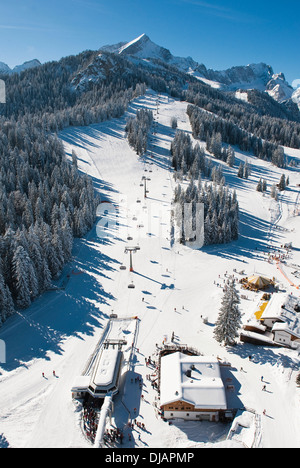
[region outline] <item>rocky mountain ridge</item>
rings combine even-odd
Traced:
[[[283,73],[275,74],[271,66],[264,63],[252,64],[245,66],[237,66],[221,71],[209,69],[203,64],[199,64],[190,57],[184,58],[174,56],[169,50],[154,43],[146,34],[144,34],[129,42],[122,42],[115,45],[106,46],[100,49],[106,51],[124,56],[128,58],[152,62],[156,60],[159,60],[175,67],[182,71],[191,75],[215,88],[221,89],[225,91],[247,90],[254,89],[267,93],[276,101],[280,103],[291,100],[298,103],[300,109],[300,100],[299,95],[291,85],[287,82]]]
[[[4,62],[0,62],[0,74],[4,74],[7,75],[15,73],[20,73],[23,71],[28,69],[37,67],[41,65],[40,61],[36,59],[32,59],[34,60],[27,61],[22,64],[23,65],[18,65],[16,66],[12,69],[6,64]]]

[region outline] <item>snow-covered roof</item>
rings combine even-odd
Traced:
[[[300,299],[292,294],[285,294],[275,293],[272,297],[268,305],[261,316],[261,320],[266,319],[274,318],[279,320],[284,321],[283,328],[292,332],[298,336],[300,336],[300,313],[295,311],[295,307],[298,303],[300,306]],[[275,325],[278,327],[278,324]]]
[[[246,339],[249,341],[250,340],[254,341],[255,342],[265,343],[267,345],[274,345],[274,341],[272,336],[263,334],[260,333],[257,333],[253,331],[246,330],[242,330],[240,334],[240,337],[242,341]]]
[[[95,366],[91,381],[97,388],[102,387],[106,387],[113,383],[116,371],[118,370],[118,363],[121,353],[118,348],[114,348],[110,346],[109,348],[103,349],[98,358]]]
[[[107,348],[103,348],[99,353],[96,360],[91,374],[78,376],[74,381],[72,388],[72,392],[79,391],[92,391],[99,395],[106,394],[110,391],[116,391],[120,365],[122,357],[122,352],[117,348],[110,346]]]
[[[77,391],[86,391],[89,385],[90,381],[90,376],[80,375],[82,376],[77,376],[75,379],[71,390],[72,392]]]
[[[217,359],[212,357],[194,356],[189,356],[179,352],[178,352],[161,357],[160,399],[161,406],[178,401],[183,401],[191,404],[200,409],[227,409],[225,390],[220,371],[219,363]],[[191,377],[186,375],[187,371],[191,371]]]
[[[265,332],[266,330],[266,326],[265,326],[257,320],[256,320],[253,318],[251,318],[243,328],[246,329],[248,328],[244,328],[247,327],[252,327],[256,329],[256,330],[260,330],[261,332]]]

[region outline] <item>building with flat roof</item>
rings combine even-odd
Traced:
[[[182,418],[188,420],[201,420],[218,421],[221,413],[226,413],[227,407],[225,388],[222,380],[219,363],[217,359],[212,357],[194,356],[190,356],[179,352],[175,352],[161,357],[160,372],[160,406],[166,419]]]
[[[88,394],[95,398],[103,398],[108,394],[115,395],[118,391],[119,380],[123,353],[117,346],[110,346],[102,348],[98,355],[92,370],[90,374],[78,376],[75,380],[71,389],[73,398],[84,398]]]

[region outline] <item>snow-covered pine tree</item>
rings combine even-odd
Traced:
[[[226,163],[227,163],[229,167],[233,167],[235,163],[235,153],[232,147],[230,145],[227,150],[227,158]]]
[[[172,117],[171,120],[171,128],[175,130],[177,128],[178,124],[177,119],[176,117]]]
[[[78,168],[78,158],[76,152],[74,150],[73,148],[71,156],[72,160],[72,164],[77,168]]]
[[[250,175],[250,167],[248,162],[247,159],[244,165],[244,172],[243,177],[246,179],[248,179]]]
[[[21,309],[27,308],[31,304],[32,295],[36,296],[37,284],[37,279],[35,275],[33,265],[30,259],[28,254],[22,246],[19,246],[16,250],[14,254],[12,263],[13,267],[13,277],[15,289],[16,297],[16,305]]]
[[[267,189],[267,181],[264,179],[263,178],[262,185],[262,190],[264,193]]]
[[[220,133],[214,133],[211,139],[210,144],[210,151],[217,159],[221,159],[222,151],[222,137]]]
[[[63,250],[64,256],[66,261],[70,260],[72,252],[73,243],[73,239],[72,230],[68,221],[67,215],[62,219],[61,223],[62,237]]]
[[[244,164],[242,161],[239,166],[237,175],[239,178],[243,178],[244,176]]]
[[[272,158],[272,163],[278,167],[283,168],[285,167],[285,157],[284,150],[282,147],[278,147],[273,153]]]
[[[277,202],[278,198],[278,190],[276,184],[274,184],[271,186],[270,195],[270,196],[276,200]]]
[[[204,223],[204,241],[205,245],[209,245],[213,244],[213,237],[212,226],[209,214],[209,212],[206,216]]]
[[[238,336],[238,331],[241,326],[241,313],[238,306],[240,302],[239,296],[235,286],[234,280],[231,276],[227,282],[224,289],[225,289],[224,294],[222,301],[219,315],[215,325],[214,336],[217,342],[222,343],[226,346],[235,345],[235,340]]]
[[[262,179],[259,179],[259,181],[256,187],[256,191],[261,192],[263,191],[263,188]]]
[[[13,302],[11,295],[11,294],[8,288],[5,284],[4,278],[2,274],[1,267],[1,262],[0,264],[0,325],[11,315],[14,313],[14,309]]]
[[[278,185],[279,191],[284,191],[286,188],[286,183],[285,176],[283,173],[281,177]]]

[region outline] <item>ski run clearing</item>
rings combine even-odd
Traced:
[[[171,118],[176,116],[179,129],[191,134],[186,103],[148,90],[146,95],[133,101],[125,117],[86,127],[68,128],[59,134],[69,158],[73,150],[77,153],[79,169],[93,177],[95,187],[115,211],[118,215],[118,225],[110,225],[111,238],[101,239],[97,226],[83,239],[75,241],[72,262],[66,267],[56,290],[46,293],[29,308],[9,319],[0,330],[0,338],[6,345],[6,364],[0,364],[1,395],[0,409],[0,447],[41,448],[50,447],[83,448],[94,447],[82,431],[82,414],[80,405],[72,400],[71,388],[75,378],[81,374],[98,343],[112,313],[121,318],[114,331],[116,338],[125,339],[128,344],[123,348],[129,369],[119,393],[114,399],[114,411],[111,424],[124,430],[123,447],[147,448],[246,447],[279,448],[300,447],[300,390],[296,385],[296,377],[299,372],[299,351],[286,348],[257,346],[240,342],[234,347],[221,347],[213,337],[214,325],[219,313],[223,290],[216,283],[223,284],[226,273],[238,275],[243,269],[246,276],[258,273],[276,280],[281,289],[299,296],[299,291],[291,283],[299,285],[300,279],[292,275],[300,264],[299,171],[295,169],[283,170],[236,149],[235,168],[224,165],[225,184],[236,190],[240,208],[240,237],[238,241],[197,250],[170,243],[170,219],[171,203],[175,186],[169,149],[175,132],[171,127]],[[219,357],[231,363],[233,392],[226,392],[228,399],[234,399],[235,408],[246,409],[238,413],[233,424],[176,420],[169,424],[158,416],[154,404],[157,393],[146,377],[152,371],[145,363],[145,359],[156,357],[156,343],[170,342],[173,331],[176,343],[194,347],[205,356]],[[129,146],[125,136],[126,119],[140,108],[152,109],[156,124],[147,155],[141,159]],[[267,246],[277,247],[292,241],[293,248],[284,268],[285,277],[275,263],[267,261]],[[242,290],[239,286],[244,323],[251,315],[262,294]],[[290,185],[276,201],[269,196],[270,185],[278,183],[282,173],[289,175]],[[251,175],[247,181],[236,176],[239,163],[247,160],[251,165]],[[145,424],[145,429],[134,428],[129,441],[128,415],[136,408],[136,420]],[[139,246],[140,250],[133,254],[133,273],[129,269],[129,255],[124,252],[128,246]],[[264,195],[255,190],[260,177],[268,181],[268,192]],[[300,162],[300,151],[286,149],[286,153]],[[144,198],[143,176],[147,176],[148,197]],[[142,378],[142,390],[135,382],[132,375]],[[128,357],[134,339],[134,352]],[[263,392],[261,376],[267,387]]]

